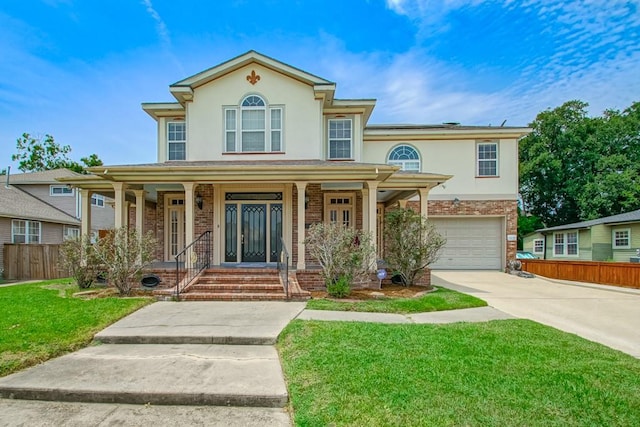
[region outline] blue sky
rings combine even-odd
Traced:
[[[588,102],[594,116],[609,108],[623,109],[640,99],[640,0],[522,0],[289,0],[182,0],[3,0],[0,9],[0,168],[10,165],[16,138],[25,132],[40,136],[51,133],[59,143],[71,145],[74,160],[95,152],[107,164],[155,162],[156,124],[139,108],[142,102],[172,101],[168,85],[252,49],[337,83],[337,98],[376,98],[378,102],[370,123],[417,123],[432,124],[455,121],[470,125],[528,125],[539,112],[575,98]]]

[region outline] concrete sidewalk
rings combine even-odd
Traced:
[[[513,319],[514,317],[506,313],[500,311],[492,307],[478,307],[465,309],[424,313],[402,314],[378,313],[313,310],[305,310],[296,318],[304,320],[341,321],[376,322],[377,323],[408,323],[423,324],[430,323],[434,324],[464,322],[480,322],[503,319]]]
[[[288,394],[277,351],[272,345],[284,327],[304,309],[304,303],[264,302],[158,302],[142,309],[112,325],[96,335],[97,344],[46,362],[0,379],[0,425],[17,426],[81,425],[86,426],[130,425],[290,426],[292,422],[285,408],[288,401]]]

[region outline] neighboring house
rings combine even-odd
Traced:
[[[524,237],[523,244],[523,249],[533,253],[540,258],[555,260],[576,260],[629,262],[631,257],[636,257],[636,251],[640,246],[640,209],[631,212],[582,222],[541,229]]]
[[[60,178],[87,196],[96,192],[114,197],[116,226],[135,225],[141,231],[152,231],[158,239],[157,260],[173,261],[174,255],[205,231],[212,231],[212,265],[264,264],[277,262],[282,241],[291,255],[290,265],[300,271],[313,264],[304,246],[305,230],[315,222],[337,222],[371,232],[382,256],[383,216],[386,210],[408,203],[429,216],[448,240],[437,268],[474,269],[503,269],[509,259],[515,258],[516,245],[519,139],[531,131],[525,127],[463,126],[455,124],[431,125],[369,125],[369,119],[377,101],[370,99],[335,99],[336,84],[253,51],[170,85],[169,89],[177,102],[145,103],[141,106],[157,123],[157,163],[90,167],[92,175]],[[91,221],[83,221],[83,232],[91,228]]]
[[[82,219],[82,207],[81,194],[69,185],[59,182],[57,178],[74,178],[82,175],[67,169],[59,169],[10,175],[10,184],[21,189],[39,199],[77,219]],[[114,223],[114,212],[112,199],[95,192],[91,197],[90,213],[91,217],[91,232],[96,235],[101,230],[113,229]],[[70,235],[79,234],[79,229],[69,229]]]
[[[61,243],[66,236],[80,234],[80,220],[70,215],[15,186],[2,183],[0,187],[0,266],[4,265],[4,243],[29,244],[54,244]],[[6,175],[1,178],[6,179]]]

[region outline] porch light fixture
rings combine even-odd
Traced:
[[[198,193],[195,198],[195,202],[198,208],[198,209],[202,210],[203,206],[203,197]]]
[[[453,205],[454,207],[458,207],[460,203],[460,199],[456,197],[453,201]]]

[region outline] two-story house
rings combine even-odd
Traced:
[[[437,268],[502,269],[516,253],[518,173],[517,140],[530,131],[523,127],[471,127],[449,124],[430,126],[368,124],[376,102],[372,99],[336,99],[336,84],[256,52],[251,51],[173,84],[168,87],[176,102],[142,103],[142,107],[157,123],[157,162],[150,164],[116,165],[90,168],[92,175],[61,180],[74,186],[89,200],[93,192],[113,195],[115,203],[115,226],[134,225],[143,231],[153,230],[158,241],[157,260],[173,261],[175,255],[205,231],[211,231],[211,265],[266,265],[277,262],[283,244],[291,256],[290,265],[300,273],[313,264],[305,250],[305,230],[313,223],[334,221],[370,232],[382,253],[383,216],[386,209],[409,203],[433,220],[448,241]],[[91,228],[90,219],[83,218],[82,232]]]

